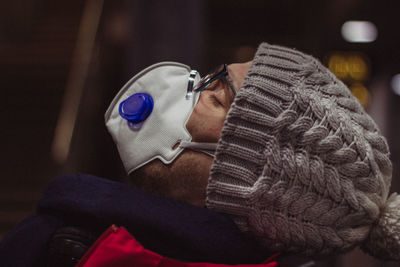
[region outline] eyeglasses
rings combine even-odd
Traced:
[[[194,92],[200,92],[207,88],[207,87],[215,81],[222,78],[225,78],[234,96],[236,95],[236,91],[230,78],[229,77],[227,68],[227,64],[222,64],[206,75],[199,81],[193,89]]]

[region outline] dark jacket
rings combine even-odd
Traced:
[[[83,174],[76,175],[65,175],[55,178],[47,188],[37,206],[36,212],[17,225],[0,243],[0,256],[3,266],[44,266],[48,255],[48,244],[56,230],[65,226],[75,226],[89,231],[97,236],[106,230],[112,224],[123,226],[146,248],[167,257],[184,261],[222,263],[226,264],[259,263],[272,255],[268,252],[260,250],[255,241],[241,234],[235,224],[227,217],[207,209],[152,195],[136,189],[126,184]]]

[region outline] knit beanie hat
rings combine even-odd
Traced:
[[[383,259],[400,260],[400,197],[395,194],[388,198],[392,169],[387,142],[380,133],[377,126],[344,84],[340,81],[316,59],[295,50],[263,43],[259,47],[246,77],[227,116],[218,145],[208,184],[206,204],[208,208],[230,215],[242,231],[253,235],[271,251],[285,251],[311,256],[345,252],[359,245],[370,254]]]

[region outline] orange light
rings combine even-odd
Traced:
[[[359,83],[355,83],[350,86],[350,89],[352,93],[359,101],[364,107],[368,105],[370,99],[370,95],[368,90],[367,89],[363,84]]]
[[[359,55],[350,55],[347,60],[349,75],[353,80],[358,81],[362,81],[366,80],[368,73],[368,67],[366,61]]]
[[[338,53],[339,54],[333,54],[329,59],[328,64],[328,68],[336,75],[338,79],[344,80],[347,76],[348,75],[347,64],[346,58],[342,55]]]
[[[367,57],[361,53],[357,52],[335,52],[330,55],[327,63],[328,67],[338,78],[344,82],[348,83],[357,82],[363,82],[369,79],[369,66]]]

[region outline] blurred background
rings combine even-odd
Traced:
[[[300,1],[238,0],[234,1],[220,0],[165,0],[161,1],[149,0],[85,0],[54,1],[46,0],[15,0],[0,2],[0,54],[1,124],[0,238],[4,236],[15,224],[34,210],[35,204],[49,181],[59,174],[82,172],[117,180],[125,180],[125,174],[116,149],[104,125],[104,112],[114,96],[129,78],[148,65],[165,60],[182,62],[203,73],[220,63],[243,62],[251,59],[259,43],[263,41],[299,49],[318,58],[346,83],[376,121],[389,141],[394,165],[393,191],[400,191],[400,119],[400,41],[399,20],[400,2],[396,0],[375,1],[371,0],[318,0]],[[376,261],[359,251],[355,251],[330,261],[329,266],[400,266]]]

